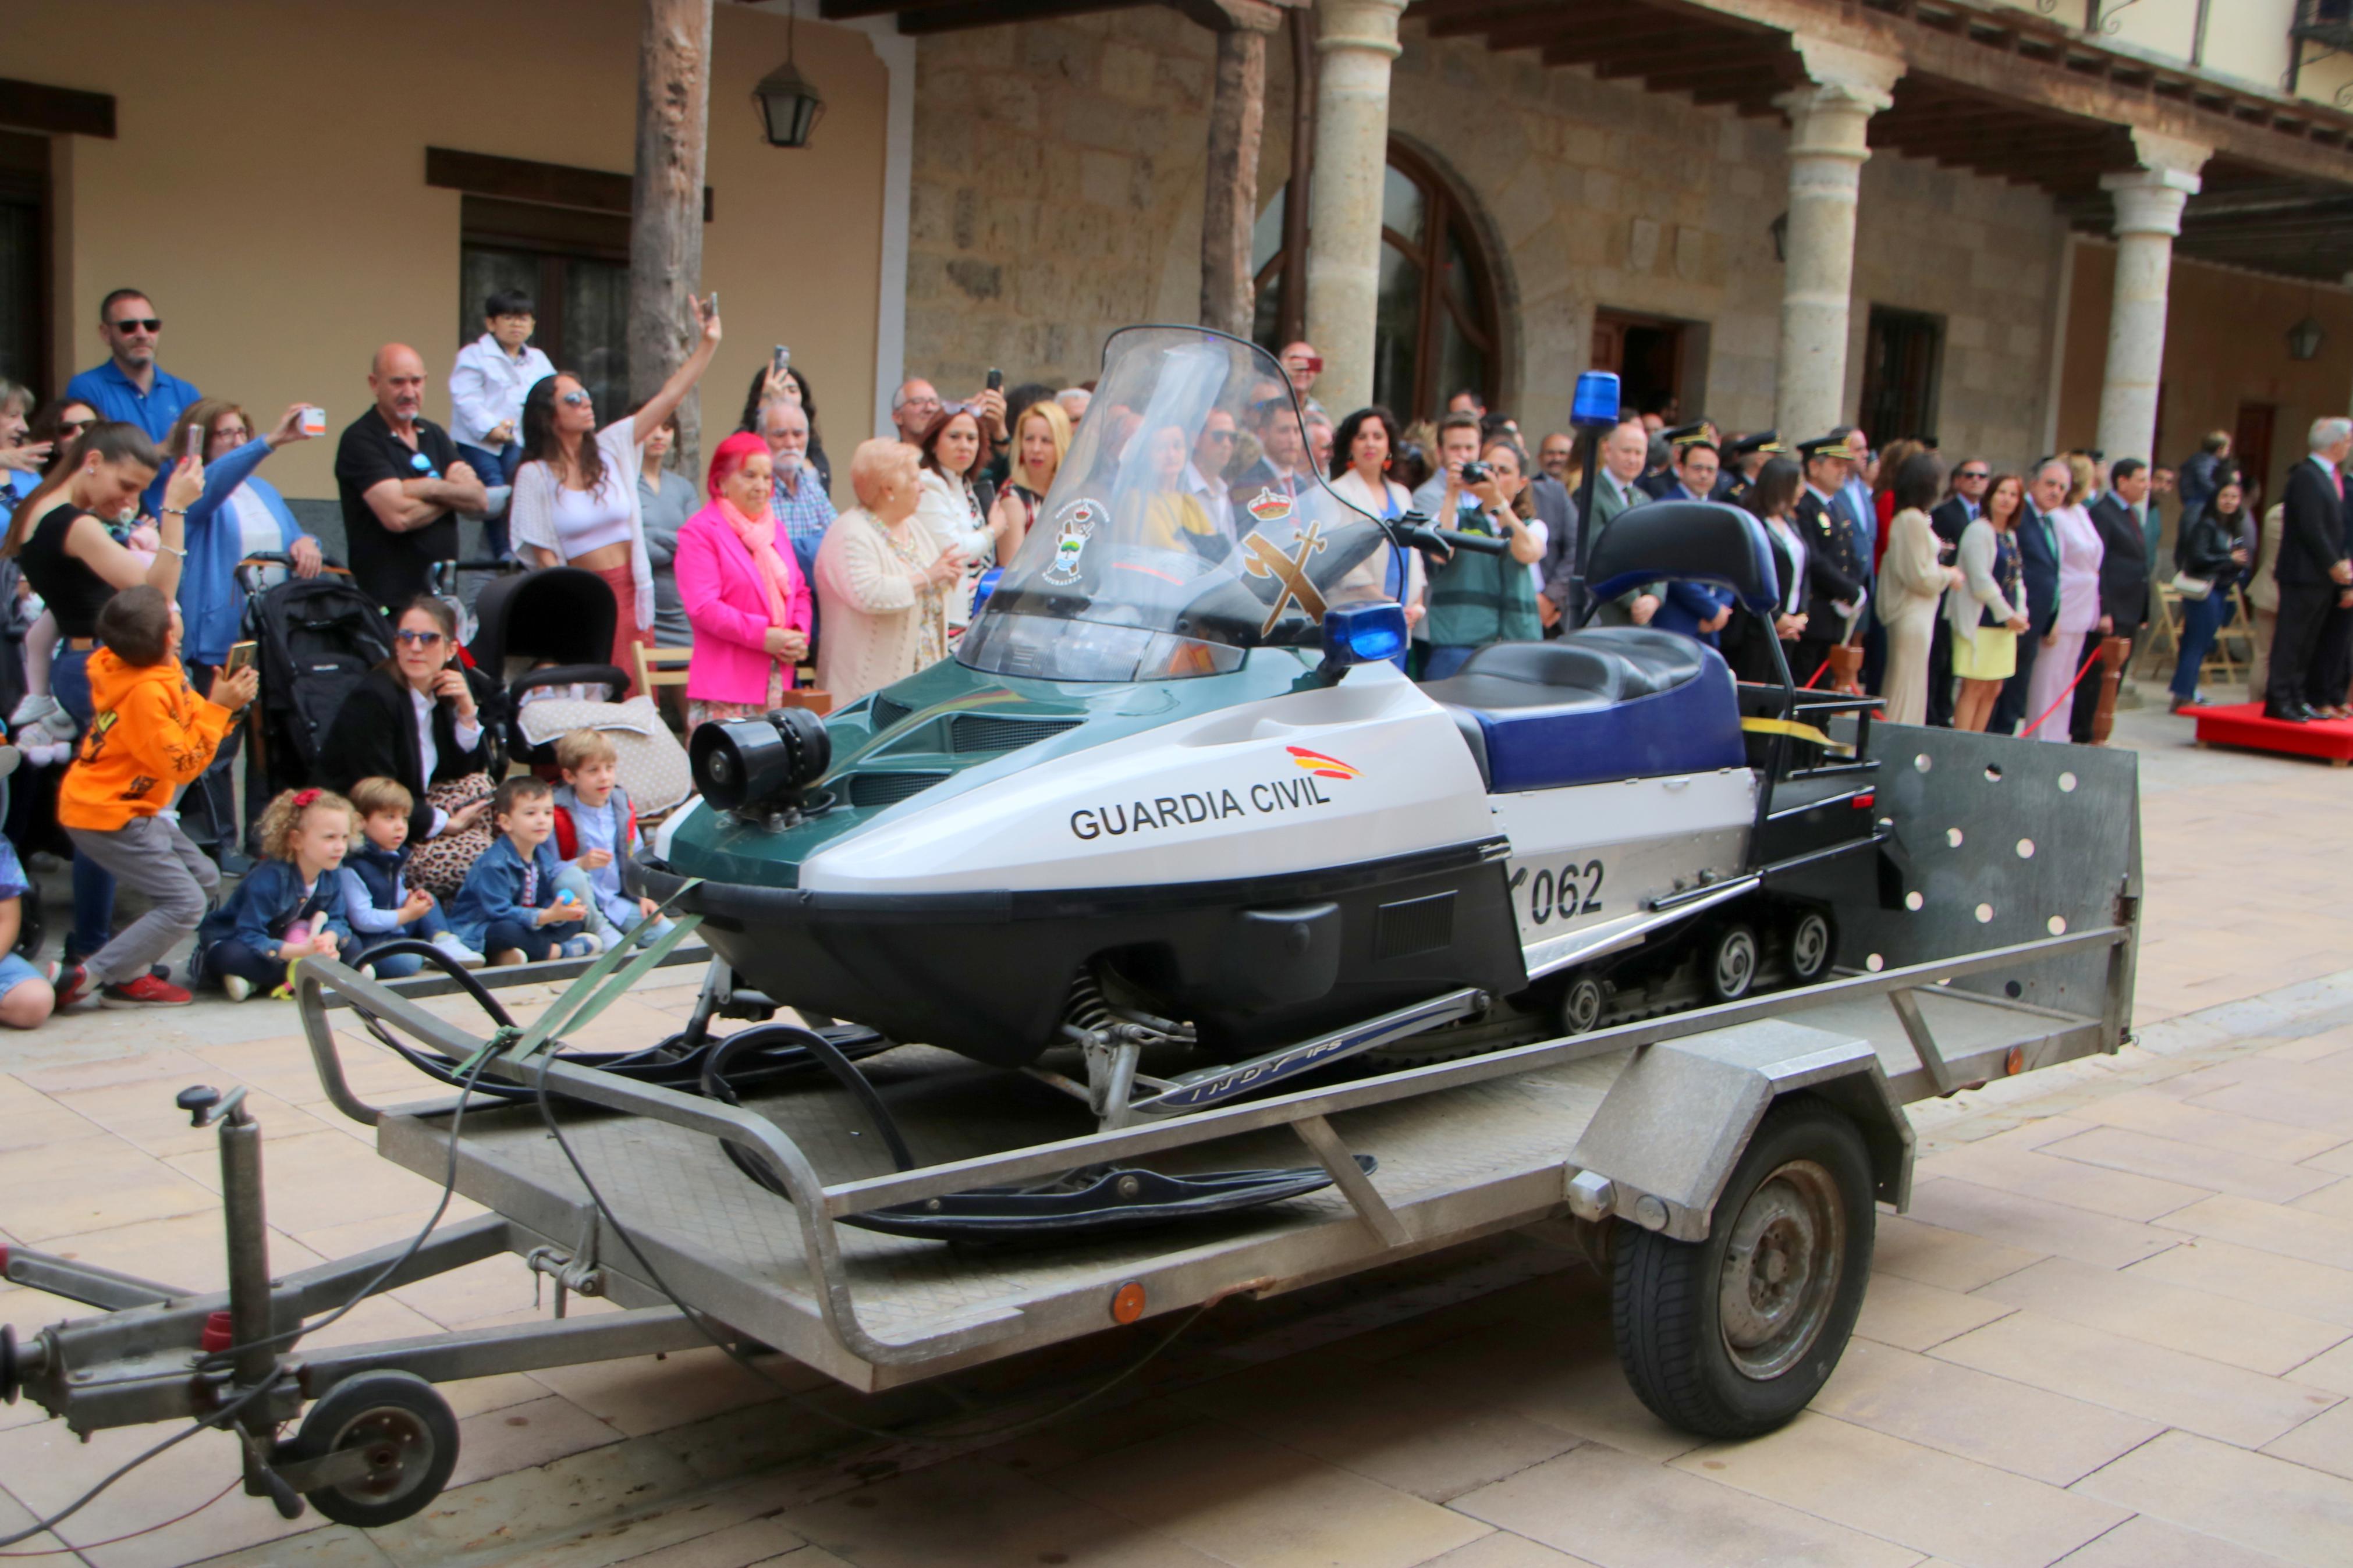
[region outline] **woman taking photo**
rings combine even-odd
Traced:
[[[849,478],[859,503],[828,530],[818,557],[815,585],[825,632],[818,652],[819,682],[839,706],[916,673],[945,657],[949,647],[946,596],[962,577],[965,564],[957,550],[945,547],[915,516],[923,485],[918,450],[902,443],[875,438],[860,444],[853,457]]]
[[[2066,459],[2072,479],[2065,501],[2049,514],[2059,547],[2059,614],[2050,631],[2044,634],[2030,678],[2026,710],[2028,731],[2042,741],[2065,742],[2071,739],[2066,700],[2084,658],[2085,639],[2107,629],[2110,624],[2100,609],[2099,579],[2105,545],[2085,506],[2096,472],[2089,458],[2078,455]]]
[[[236,567],[246,556],[266,553],[290,554],[296,575],[315,577],[324,565],[320,542],[301,530],[277,489],[255,472],[261,462],[280,448],[309,438],[300,426],[305,404],[290,405],[274,428],[258,439],[242,408],[222,398],[204,398],[185,410],[170,434],[172,450],[185,450],[189,430],[201,430],[206,468],[204,492],[189,509],[186,524],[188,555],[177,594],[185,625],[183,661],[212,670],[225,662],[230,644],[237,639],[247,596],[237,582]]]
[[[2017,638],[2031,624],[2015,532],[2022,512],[2026,481],[2019,475],[1998,475],[1989,488],[1980,515],[1968,525],[1958,544],[1958,563],[1964,581],[1947,599],[1947,614],[1953,636],[1951,659],[1957,688],[1954,722],[1956,730],[1984,731],[2003,685],[2016,670]]]
[[[47,674],[54,699],[86,733],[94,717],[87,666],[95,648],[97,614],[119,590],[144,584],[170,597],[176,592],[185,562],[186,512],[203,493],[204,471],[200,458],[181,457],[163,494],[157,553],[147,559],[119,542],[108,523],[135,508],[161,466],[162,457],[142,430],[127,423],[100,423],[88,426],[35,489],[16,507],[0,546],[0,555],[16,560],[26,582],[45,602],[61,639]],[[69,941],[69,963],[95,953],[111,940],[114,878],[95,863],[77,855],[73,871],[74,929]]]
[[[651,646],[656,604],[652,566],[646,542],[638,484],[646,440],[670,416],[707,368],[722,338],[717,313],[694,301],[703,325],[695,351],[646,405],[599,431],[591,397],[576,374],[561,372],[534,384],[525,400],[522,417],[524,460],[515,475],[509,531],[519,553],[535,567],[572,564],[596,574],[613,592],[617,608],[611,662],[627,673],[632,696],[638,690],[634,647]]]
[[[1543,635],[1528,566],[1541,558],[1543,546],[1515,509],[1527,489],[1523,460],[1517,444],[1499,438],[1487,444],[1480,458],[1491,473],[1467,489],[1478,508],[1456,507],[1450,521],[1454,530],[1506,539],[1510,549],[1504,556],[1460,550],[1428,570],[1428,652],[1422,679],[1435,681],[1455,675],[1476,649],[1498,642],[1535,641]]]
[[[1939,563],[1940,544],[1927,514],[1944,493],[1945,475],[1942,462],[1915,442],[1897,474],[1891,493],[1894,508],[1883,531],[1885,545],[1880,570],[1878,612],[1887,635],[1887,660],[1882,684],[1886,721],[1917,725],[1926,723],[1929,695],[1929,648],[1943,594],[1962,582],[1960,570]]]
[[[1721,635],[1725,657],[1740,680],[1778,686],[1782,678],[1772,647],[1778,641],[1785,661],[1804,632],[1808,618],[1801,609],[1805,599],[1807,546],[1792,518],[1803,479],[1799,463],[1786,457],[1773,457],[1763,465],[1739,502],[1763,523],[1777,574],[1778,602],[1769,621],[1736,603],[1732,619]]]
[[[2216,471],[2219,486],[2211,503],[2186,524],[2177,553],[2179,577],[2209,584],[2203,596],[2182,595],[2183,620],[2180,649],[2170,685],[2170,710],[2207,705],[2198,689],[2202,665],[2231,610],[2231,590],[2249,563],[2242,540],[2247,521],[2243,482],[2236,469],[2225,466]]]
[[[783,693],[794,686],[796,667],[808,651],[812,596],[788,542],[780,549],[771,508],[772,458],[761,436],[740,432],[723,442],[712,456],[705,485],[711,500],[679,532],[675,568],[681,604],[694,632],[687,689],[689,731],[706,722],[754,716],[783,704]]]
[[[1012,517],[994,512],[995,493],[982,471],[981,458],[986,443],[977,411],[960,404],[947,404],[925,431],[921,443],[921,489],[916,516],[942,549],[958,552],[972,580],[1011,554],[1001,543],[1011,527]],[[952,595],[947,607],[951,638],[962,630],[969,616],[970,582]]]
[[[458,891],[471,866],[492,841],[491,757],[479,711],[477,691],[459,661],[455,611],[438,596],[421,595],[401,611],[394,626],[394,656],[364,677],[337,713],[322,751],[321,773],[325,786],[346,795],[362,778],[390,777],[406,786],[413,799],[407,840],[416,847],[406,875],[411,887],[423,887],[446,903]]]
[[[1050,397],[1026,406],[1016,417],[1010,471],[991,514],[992,525],[1000,529],[998,556],[1001,561],[1011,561],[1029,530],[1036,526],[1045,499],[1072,439],[1068,416]]]
[[[673,567],[681,530],[697,509],[698,494],[688,478],[663,466],[679,436],[675,411],[647,437],[638,480],[639,509],[655,584],[655,641],[662,647],[689,647],[693,640],[691,625],[683,609]]]

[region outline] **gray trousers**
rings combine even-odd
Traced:
[[[150,910],[84,962],[91,986],[126,984],[145,973],[178,942],[195,931],[219,886],[219,873],[212,861],[172,821],[159,815],[132,817],[122,828],[108,831],[68,827],[75,850],[114,875],[119,886],[135,889],[151,900]]]

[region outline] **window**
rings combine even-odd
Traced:
[[[1933,438],[1936,434],[1944,323],[1941,317],[1875,306],[1871,308],[1866,342],[1861,413],[1862,427],[1879,447],[1899,437]]]
[[[51,395],[58,389],[50,375],[48,347],[49,152],[47,137],[0,131],[0,377],[29,387],[38,395]]]
[[[483,332],[482,303],[492,291],[511,288],[525,290],[536,302],[537,328],[533,341],[560,370],[579,374],[595,404],[600,424],[618,416],[629,405],[627,340],[629,221],[627,217],[469,195],[462,197],[459,341],[473,342]]]
[[[1451,393],[1470,387],[1492,406],[1501,396],[1495,288],[1487,258],[1462,202],[1427,160],[1392,141],[1383,192],[1383,241],[1377,302],[1374,398],[1408,420],[1438,414]],[[1271,351],[1279,351],[1280,321],[1303,318],[1304,302],[1285,300],[1284,289],[1303,287],[1295,269],[1287,274],[1282,242],[1287,186],[1263,210],[1254,230],[1253,262],[1257,290],[1254,337]]]

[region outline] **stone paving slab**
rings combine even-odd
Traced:
[[[1607,1290],[1557,1227],[1543,1227],[1272,1301],[1228,1303],[1111,1400],[1011,1439],[846,1447],[806,1402],[882,1427],[953,1412],[959,1430],[1046,1409],[1127,1363],[1140,1342],[1113,1333],[929,1387],[863,1400],[772,1359],[756,1374],[711,1351],[448,1385],[466,1433],[460,1483],[417,1520],[373,1534],[295,1521],[234,1493],[204,1506],[234,1472],[227,1443],[200,1436],[61,1527],[65,1563],[418,1568],[449,1563],[673,1568],[1342,1563],[1454,1568],[1682,1568],[1723,1563],[2162,1568],[2353,1563],[2353,965],[2336,869],[2353,847],[2353,778],[2284,759],[2189,749],[2187,722],[2147,711],[2123,715],[2118,740],[2142,752],[2147,892],[2133,1047],[1914,1109],[1923,1163],[1913,1214],[1882,1214],[1873,1281],[1856,1342],[1810,1412],[1753,1444],[1704,1445],[1657,1422],[1628,1392],[1609,1343]],[[431,1205],[434,1184],[388,1166],[324,1100],[285,1005],[211,1004],[140,1018],[88,1013],[0,1043],[0,1237],[208,1289],[222,1278],[210,1141],[169,1112],[186,1082],[247,1083],[268,1128],[271,1240],[282,1268],[403,1238]],[[160,1434],[107,1433],[85,1447],[26,1405],[0,1409],[0,1531],[22,1527]],[[346,1343],[531,1316],[531,1281],[513,1259],[494,1259],[370,1302],[320,1337]],[[674,1026],[693,999],[688,971],[640,989],[599,1026],[615,1044]],[[78,1310],[31,1290],[0,1288],[0,1319],[22,1331]],[[364,1094],[416,1095],[407,1069],[379,1060],[356,1068]],[[508,996],[525,1016],[550,994],[530,986]]]

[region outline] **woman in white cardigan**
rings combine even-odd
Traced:
[[[960,633],[967,622],[974,586],[979,575],[1010,553],[1000,548],[1013,519],[995,509],[995,489],[981,471],[984,440],[977,409],[960,404],[948,404],[926,429],[920,443],[920,493],[916,515],[942,548],[955,548],[965,561],[966,580],[949,599],[948,613],[951,638]]]
[[[656,395],[633,414],[598,430],[592,398],[576,374],[560,372],[535,384],[526,396],[522,417],[525,459],[515,477],[510,516],[510,534],[525,561],[541,568],[568,563],[594,573],[613,591],[617,610],[611,662],[629,676],[631,696],[638,692],[634,646],[652,646],[656,590],[646,542],[638,480],[647,438],[667,420],[710,364],[722,337],[717,313],[696,300],[703,332],[695,351]]]
[[[860,444],[850,464],[850,483],[860,503],[828,527],[816,561],[815,581],[823,631],[818,648],[819,684],[839,707],[926,668],[946,656],[948,646],[947,598],[962,577],[965,563],[960,550],[945,546],[915,517],[921,487],[917,449],[903,443],[875,438]]]
[[[1387,477],[1401,440],[1393,416],[1384,407],[1376,405],[1356,411],[1343,421],[1335,437],[1331,489],[1350,505],[1376,518],[1396,520],[1411,507],[1411,494],[1403,484]],[[1419,552],[1384,546],[1349,574],[1345,585],[1373,595],[1396,599],[1404,605],[1409,628],[1423,618],[1427,573]],[[1394,661],[1404,668],[1404,653]]]
[[[2002,687],[2015,669],[2017,637],[2028,628],[2030,610],[2014,531],[2022,514],[2025,488],[2021,475],[1997,476],[1987,491],[1982,512],[1965,530],[1957,551],[1964,583],[1945,598],[1953,639],[1951,663],[1957,683],[1954,724],[1956,730],[1984,731]]]

